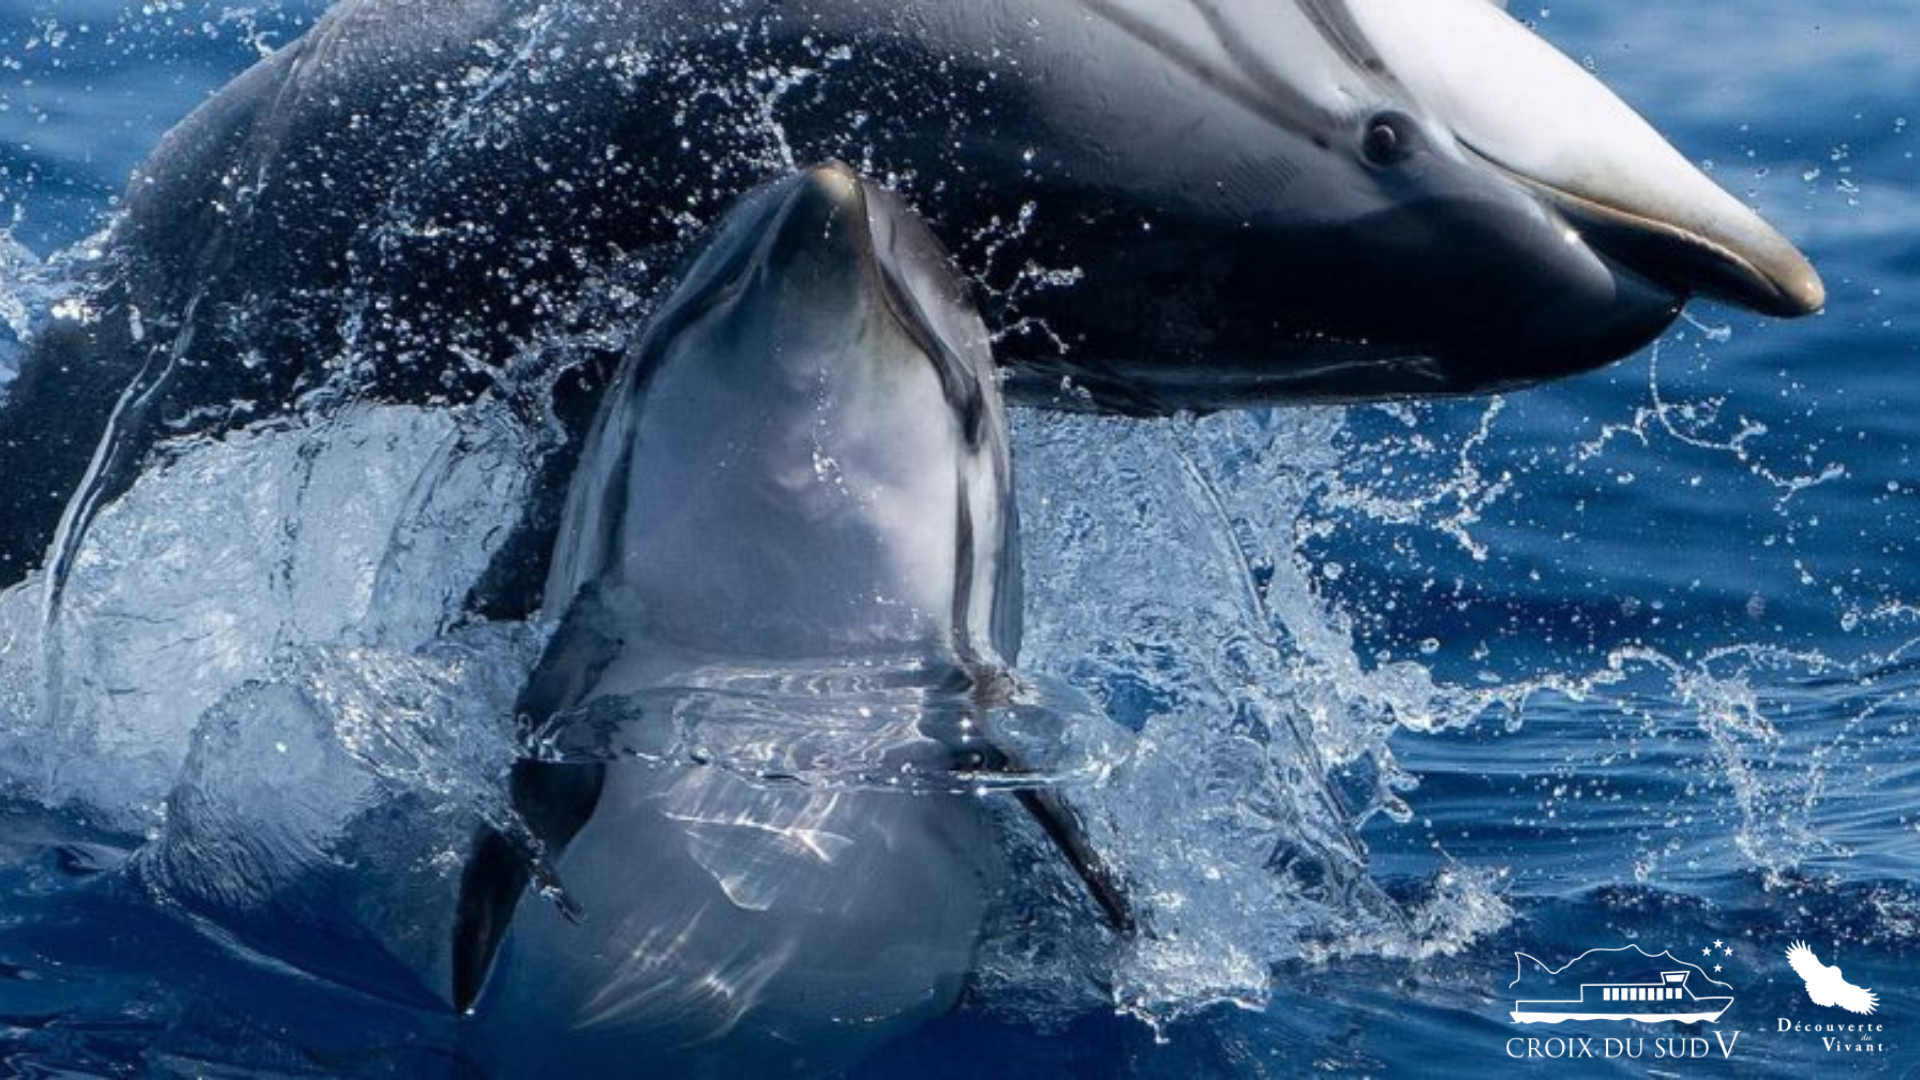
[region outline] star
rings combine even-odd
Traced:
[[[1722,971],[1721,965],[1715,965],[1714,969],[1717,974]]]
[[[1703,948],[1702,952],[1704,956],[1710,956],[1712,952],[1712,948]]]
[[[1717,939],[1712,945],[1717,948],[1722,946],[1723,942]]]
[[[1732,954],[1732,950],[1729,946],[1723,950],[1724,955],[1730,957]]]

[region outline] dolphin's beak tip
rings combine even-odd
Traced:
[[[824,236],[836,236],[856,249],[866,245],[867,198],[862,180],[850,167],[838,161],[830,160],[801,170],[793,177],[782,201],[777,235],[793,237],[791,251],[796,254],[816,248]]]
[[[803,170],[802,184],[806,191],[826,201],[847,204],[857,201],[860,187],[860,179],[851,167],[838,160],[830,159]]]
[[[1821,275],[1802,253],[1782,239],[1779,244],[1786,250],[1771,260],[1749,264],[1755,278],[1753,295],[1730,298],[1768,316],[1792,319],[1818,314],[1825,309],[1828,299],[1827,289]]]
[[[1801,274],[1789,279],[1784,283],[1783,297],[1789,307],[1783,314],[1787,317],[1803,317],[1823,312],[1827,306],[1828,298],[1826,286],[1819,272],[1809,263]]]

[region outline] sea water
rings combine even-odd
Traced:
[[[1505,398],[1436,404],[1278,410],[1149,423],[1020,412],[1014,422],[1028,590],[1023,674],[1074,731],[1112,723],[1062,765],[1097,841],[1124,871],[1154,932],[1126,945],[1109,938],[1059,867],[1024,884],[987,940],[967,1006],[861,1067],[861,1076],[1471,1076],[1488,1071],[1905,1076],[1920,1068],[1920,1022],[1906,992],[1920,935],[1920,552],[1920,333],[1916,333],[1920,53],[1907,40],[1908,5],[1875,0],[1830,9],[1756,0],[1717,7],[1574,4],[1514,8],[1648,114],[1690,156],[1807,248],[1833,292],[1826,315],[1782,325],[1701,304],[1654,348],[1607,371]],[[17,1075],[467,1075],[449,1024],[394,965],[431,954],[470,823],[505,818],[490,780],[513,751],[503,718],[539,647],[539,627],[463,624],[459,601],[530,482],[525,435],[484,406],[453,412],[376,405],[185,447],[92,521],[56,597],[36,578],[0,598],[0,1062]],[[0,17],[0,390],[38,320],[87,316],[61,283],[97,244],[127,174],[166,129],[240,69],[296,36],[325,4],[10,0]],[[1685,961],[1733,989],[1734,1006],[1715,1024],[1523,1027],[1508,1016],[1542,968],[1627,944]],[[1814,1005],[1783,955],[1799,939],[1881,1001],[1872,1019]],[[813,783],[849,780],[831,746],[801,767]],[[1870,1034],[1804,1030],[1866,1021]]]

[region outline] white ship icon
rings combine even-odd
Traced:
[[[1559,1023],[1565,1021],[1617,1021],[1636,1020],[1650,1023],[1675,1021],[1685,1023],[1716,1022],[1733,1002],[1733,996],[1695,996],[1687,986],[1690,971],[1661,971],[1659,983],[1615,982],[1583,983],[1578,1000],[1517,1001],[1511,1018],[1518,1023]]]

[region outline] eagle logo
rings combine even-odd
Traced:
[[[1809,997],[1816,1004],[1831,1007],[1841,1007],[1858,1014],[1873,1014],[1878,1004],[1875,992],[1851,984],[1845,980],[1839,967],[1823,965],[1804,942],[1795,942],[1785,955],[1793,969],[1805,982]]]

